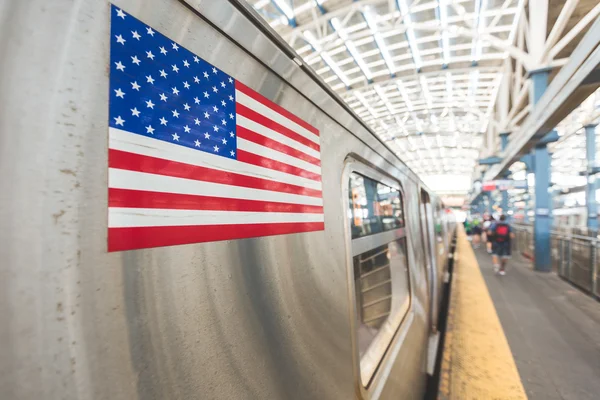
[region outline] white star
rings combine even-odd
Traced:
[[[204,133],[205,138],[208,139],[210,138],[210,134],[208,133]]]
[[[226,86],[227,85],[223,82],[219,83],[221,84],[221,87],[225,88]]]
[[[215,145],[213,148],[215,152],[218,152],[219,151],[219,147]]]
[[[160,46],[159,49],[162,54],[165,55],[167,54],[167,50],[162,46]]]
[[[133,89],[139,91],[140,86],[141,87],[137,82],[138,81],[133,81],[135,82],[131,82],[132,88]]]
[[[122,119],[121,116],[117,116],[119,117],[113,118],[115,119],[115,123],[116,125],[120,125],[123,126],[123,125],[125,121],[125,120]]]
[[[115,90],[114,90],[117,97],[124,98],[125,93],[119,88]]]
[[[230,150],[230,155],[233,157],[235,154],[236,153],[232,150],[231,152]]]
[[[233,80],[230,76],[228,79],[229,83],[233,83]]]
[[[205,91],[206,92],[203,92],[205,98],[209,98],[209,94]]]
[[[225,146],[227,144],[227,140],[224,138],[223,137],[222,142]]]
[[[116,68],[118,70],[120,70],[124,72],[125,68],[125,66],[119,61],[117,62],[115,62]]]
[[[161,117],[160,120],[161,125],[165,125],[166,126],[168,121],[163,117]]]
[[[155,104],[150,100],[149,100],[147,101],[146,102],[147,108],[149,108],[153,109]]]
[[[172,48],[177,51],[178,51],[179,47],[176,43],[172,43]]]
[[[132,34],[133,38],[137,39],[139,41],[141,37],[137,32],[138,31],[132,31]]]
[[[204,112],[204,117],[208,119],[209,117],[209,113],[208,112]]]
[[[150,36],[154,36],[154,32],[155,33],[152,29],[148,27],[149,28],[145,28],[147,29],[147,34],[152,35]]]
[[[221,123],[223,124],[221,125],[226,125],[227,123],[228,122],[224,119],[222,119]]]
[[[214,87],[213,85],[212,89],[215,94],[216,92],[217,94],[218,90],[215,85]]]
[[[122,36],[123,35],[115,35],[116,41],[121,44],[124,45],[126,41]]]
[[[153,133],[155,129],[150,125],[146,127],[147,133],[153,134]]]
[[[223,99],[221,102],[222,106],[226,106],[226,103]]]
[[[185,127],[184,125],[184,130],[187,134],[188,133],[192,130],[191,129],[187,124]]]
[[[117,16],[123,18],[121,19],[125,19],[125,14],[121,9],[117,9],[116,12],[117,12]]]
[[[234,137],[234,133],[232,132],[230,132],[230,137],[234,138],[232,137]]]
[[[179,141],[179,134],[178,136],[175,132],[173,135],[172,133],[173,140],[175,141]]]
[[[208,79],[209,77],[208,73],[205,71],[204,73],[203,71],[203,76]]]
[[[195,147],[200,147],[200,143],[201,144],[199,140],[196,139],[194,143],[195,143]]]
[[[199,63],[199,58],[196,56],[193,57],[194,61],[194,62]]]
[[[190,87],[189,83],[186,81],[184,83],[184,88],[189,89]]]
[[[140,64],[140,60],[136,57],[138,56],[133,56],[131,57],[132,59],[132,63],[133,63],[139,66]]]
[[[234,116],[231,112],[229,115],[230,119],[234,119]]]
[[[219,110],[217,106],[213,106],[213,110],[214,112],[218,112],[218,110]]]
[[[233,101],[233,96],[231,95],[229,95],[229,100],[232,101]]]
[[[190,64],[189,63],[187,60],[184,60],[183,63],[184,66],[189,68]]]
[[[213,74],[217,74],[217,70],[214,66],[212,69]]]
[[[197,118],[195,118],[194,122],[196,125],[200,125],[201,121]]]
[[[198,97],[194,97],[194,100],[195,104],[200,104],[200,99]]]
[[[188,111],[192,108],[186,103],[184,104],[184,108],[187,112]]]
[[[200,81],[200,80],[196,75],[194,78],[194,82],[197,83],[201,82]]]
[[[214,124],[213,129],[215,132],[218,132],[218,127],[215,125]]]
[[[151,58],[149,59],[153,60],[155,56],[151,51],[146,51],[147,57],[147,58]]]
[[[147,77],[146,75],[147,83],[153,84],[155,80],[153,79],[151,75],[148,75]]]
[[[175,87],[173,88],[172,89],[172,93],[176,95],[180,94],[179,93],[179,90]]]
[[[172,111],[173,117],[178,118],[180,114],[179,114],[177,110],[174,110]]]
[[[161,92],[160,97],[161,100],[166,102],[167,101],[167,97],[163,92],[162,94]]]
[[[131,111],[133,116],[139,117],[140,113],[140,110],[139,112],[135,106]]]
[[[160,70],[159,72],[161,76],[161,77],[166,78],[168,74],[163,70]]]
[[[172,70],[175,72],[178,72],[179,70],[179,68],[175,65],[177,64],[173,64],[172,66]]]

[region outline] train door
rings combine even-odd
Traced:
[[[434,249],[433,214],[430,196],[425,190],[421,189],[420,196],[421,203],[420,205],[421,229],[423,249],[426,260],[430,302],[429,308],[432,332],[437,332],[437,322],[439,311],[439,302],[437,286],[438,276],[436,266],[436,259]]]

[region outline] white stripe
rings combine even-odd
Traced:
[[[280,152],[260,145],[242,138],[238,136],[237,141],[237,148],[254,154],[290,165],[320,175],[322,171],[320,167],[289,155]]]
[[[211,225],[259,224],[266,223],[289,223],[324,222],[324,214],[294,213],[250,212],[193,210],[124,208],[113,207],[109,209],[109,228],[132,227],[176,226]]]
[[[297,204],[322,206],[323,202],[321,198],[257,189],[200,181],[154,174],[119,169],[109,168],[109,188],[138,190],[180,194],[209,196],[240,199],[266,201]]]
[[[298,150],[310,156],[320,160],[320,152],[302,144],[297,141],[277,132],[239,114],[236,114],[236,124],[259,134]]]
[[[134,153],[141,155],[159,158],[213,169],[240,174],[247,176],[265,179],[317,190],[322,190],[321,182],[308,179],[278,171],[245,163],[182,146],[114,128],[109,128],[109,148]]]
[[[236,90],[236,102],[246,106],[272,120],[290,129],[317,144],[319,144],[319,137],[312,132],[303,127],[272,109],[268,107],[238,90]]]

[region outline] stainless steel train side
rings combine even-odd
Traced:
[[[321,86],[232,1],[117,0],[113,3],[320,129],[321,147],[325,231],[111,253],[107,253],[107,143],[110,4],[103,0],[6,1],[0,7],[0,219],[0,399],[276,399],[421,398],[424,392],[428,340],[431,329],[431,294],[439,291],[454,224],[440,209],[439,199],[429,191],[432,211],[429,223],[432,234],[428,257],[421,217],[421,189],[426,190],[417,177]],[[398,183],[405,195],[406,241],[410,283],[410,307],[367,388],[362,386],[356,351],[348,226],[345,172],[351,159]]]

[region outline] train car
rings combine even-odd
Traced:
[[[422,399],[435,348],[443,281],[455,223],[439,199],[242,1],[126,0],[31,0],[0,5],[1,32],[0,159],[2,178],[0,201],[0,294],[0,399]]]

